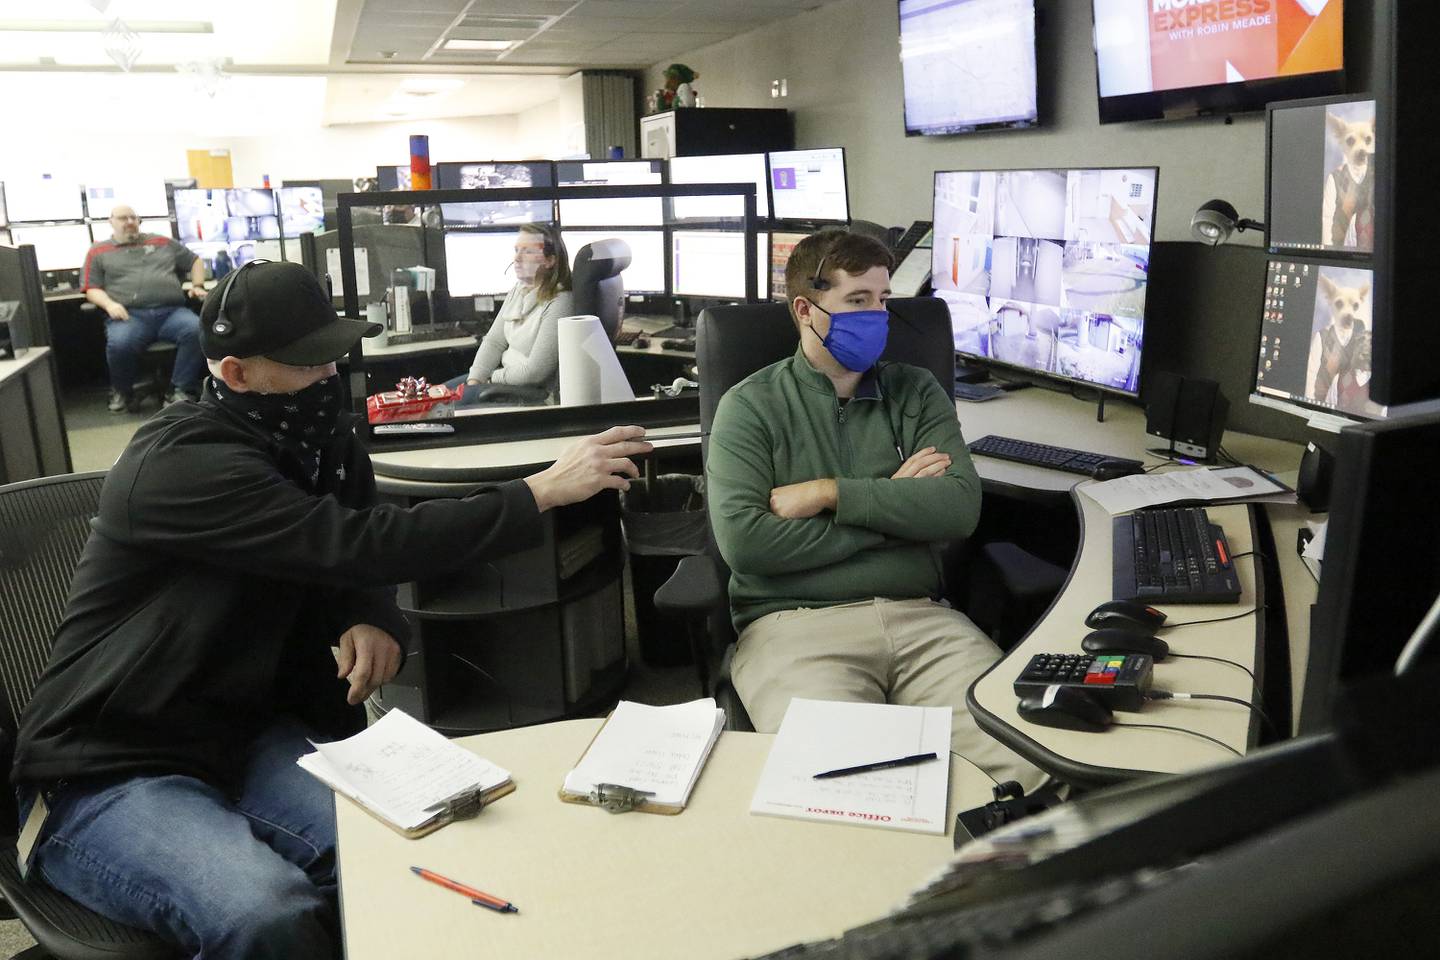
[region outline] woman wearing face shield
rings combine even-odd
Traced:
[[[547,224],[522,224],[515,240],[513,270],[516,281],[480,346],[465,378],[462,404],[485,400],[485,384],[524,385],[544,388],[553,396],[558,390],[557,320],[572,313],[570,259],[557,229]]]

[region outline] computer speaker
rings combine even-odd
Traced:
[[[1215,460],[1221,441],[1228,413],[1228,402],[1215,381],[1198,378],[1188,378],[1162,371],[1155,371],[1148,378],[1146,384],[1146,433],[1169,442],[1168,452],[1208,461]]]

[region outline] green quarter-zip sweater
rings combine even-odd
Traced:
[[[927,370],[904,364],[881,364],[864,375],[853,399],[840,401],[830,380],[797,351],[795,355],[761,370],[729,389],[717,408],[709,442],[706,470],[710,520],[719,551],[731,568],[730,597],[736,631],[768,613],[803,607],[824,607],[874,598],[905,599],[940,596],[939,565],[932,544],[968,536],[976,527],[981,503],[980,483],[961,434],[954,404]],[[838,480],[838,509],[805,519],[783,519],[769,512],[772,488],[824,478]],[[909,456],[928,446],[950,455],[951,464],[944,476],[889,479]]]

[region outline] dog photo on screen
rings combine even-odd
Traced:
[[[1321,235],[1325,247],[1373,251],[1374,205],[1375,101],[1355,103],[1333,104],[1326,109],[1325,177],[1322,198]]]
[[[1350,413],[1375,417],[1379,408],[1370,403],[1368,385],[1372,374],[1370,345],[1371,271],[1336,267],[1320,267],[1317,280],[1317,292],[1306,378],[1306,396],[1312,401]]]

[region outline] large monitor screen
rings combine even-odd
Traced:
[[[1263,109],[1267,102],[1338,92],[1343,88],[1343,0],[1093,0],[1101,122],[1167,118]]]
[[[806,150],[775,152],[768,154],[769,179],[773,201],[774,218],[781,220],[832,222],[848,222],[849,215],[844,149],[836,147]]]
[[[109,186],[85,186],[85,201],[86,215],[91,219],[108,219],[113,207],[118,204],[129,205],[141,218],[168,216],[168,205],[165,183],[159,179],[150,181],[119,182]]]
[[[444,241],[448,287],[452,296],[496,296],[506,294],[517,282],[513,271],[516,233],[508,232],[452,232],[445,235]]]
[[[675,157],[670,159],[670,183],[677,184],[755,183],[756,188],[756,217],[769,218],[766,162],[764,153]],[[675,218],[685,220],[701,220],[737,218],[743,215],[743,202],[736,198],[721,196],[705,197],[675,197],[671,203]]]
[[[61,270],[81,268],[92,242],[89,227],[84,224],[66,224],[42,226],[22,226],[13,224],[10,228],[12,241],[15,245],[30,244],[35,247],[38,269],[43,270]]]
[[[445,162],[436,164],[436,186],[440,189],[486,189],[536,187],[548,187],[554,185],[550,161],[512,162],[487,161],[483,162]]]
[[[13,179],[6,181],[6,202],[9,221],[13,223],[76,220],[84,218],[81,190],[77,183],[50,179]]]
[[[1274,103],[1268,110],[1269,165],[1266,221],[1271,252],[1318,251],[1369,255],[1374,250],[1375,198],[1376,103],[1372,98]]]
[[[325,229],[325,208],[323,190],[318,186],[285,186],[275,191],[284,237],[293,238],[306,234],[319,232]]]
[[[562,230],[562,238],[573,264],[582,247],[593,242],[606,239],[620,239],[629,246],[631,253],[631,264],[622,274],[624,289],[627,294],[662,294],[666,293],[664,234],[661,230],[607,231],[566,230]]]
[[[1072,169],[937,172],[935,176],[932,281],[936,293],[949,305],[957,352],[1023,369],[1137,395],[1158,169],[1152,168]]]
[[[664,222],[663,200],[658,197],[641,198],[569,199],[559,201],[561,222],[571,226],[661,226]],[[564,161],[556,163],[559,186],[599,186],[660,184],[663,179],[663,160],[639,160],[635,161]]]
[[[906,134],[945,135],[998,127],[1027,127],[1037,121],[1035,18],[1034,0],[898,0]]]
[[[277,214],[273,190],[256,188],[241,188],[225,190],[228,213],[226,224],[227,239],[232,241],[249,240],[269,240],[278,239],[280,235],[280,223]]]
[[[182,242],[233,242],[278,239],[280,235],[279,220],[275,213],[275,201],[271,189],[180,189],[174,191],[177,233]]]
[[[1354,420],[1383,418],[1388,410],[1370,400],[1373,271],[1355,264],[1286,257],[1269,260],[1254,383],[1256,397],[1319,412],[1337,414]]]

